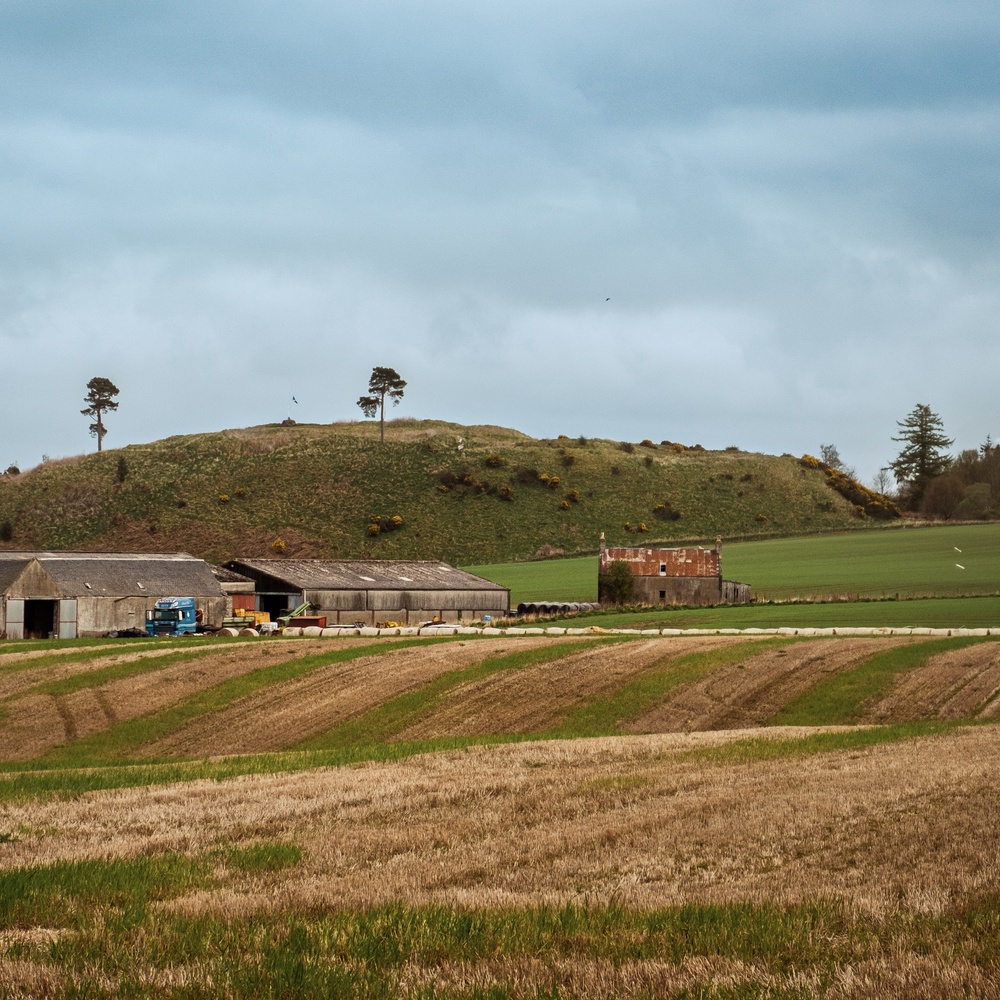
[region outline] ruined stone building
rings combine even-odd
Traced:
[[[714,548],[688,547],[678,548],[626,547],[608,547],[602,532],[599,559],[599,584],[613,563],[625,563],[632,574],[632,599],[635,603],[694,606],[749,603],[751,599],[750,585],[723,580],[721,561],[721,539],[717,539]]]

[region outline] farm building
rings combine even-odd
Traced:
[[[10,638],[85,637],[145,626],[145,612],[160,598],[170,596],[194,597],[206,621],[219,623],[227,613],[227,597],[206,562],[183,553],[154,554],[138,553],[26,552],[0,551],[0,633]]]
[[[602,532],[600,544],[599,569],[599,585],[612,563],[619,562],[627,565],[632,575],[632,600],[638,603],[694,606],[749,603],[751,596],[750,585],[723,580],[721,563],[721,539],[717,539],[715,547],[710,549],[695,547],[677,548],[608,547]]]
[[[256,587],[256,610],[269,612],[273,618],[287,609],[309,602],[313,606],[308,614],[327,618],[329,624],[350,623],[358,619],[374,625],[377,621],[394,620],[404,624],[436,617],[443,621],[475,620],[486,614],[503,615],[509,611],[510,593],[508,589],[438,561],[336,561],[281,559],[243,559],[226,562],[226,568],[254,580]]]

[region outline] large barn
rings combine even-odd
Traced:
[[[9,638],[66,638],[99,636],[108,632],[145,628],[145,613],[159,598],[171,596],[194,597],[205,621],[220,624],[227,613],[227,596],[206,562],[184,553],[149,554],[145,553],[20,552],[0,551],[0,633]]]
[[[608,547],[602,532],[600,543],[599,571],[599,593],[601,577],[607,573],[612,563],[625,563],[631,572],[632,599],[638,603],[649,604],[696,606],[749,603],[751,596],[750,585],[722,579],[721,539],[717,539],[715,548],[688,547],[684,548]]]
[[[225,567],[254,580],[256,587],[256,610],[269,612],[273,617],[309,601],[312,607],[308,614],[326,617],[330,624],[350,623],[358,619],[374,625],[378,621],[394,620],[405,624],[435,617],[450,622],[481,619],[484,614],[505,616],[510,606],[510,593],[508,589],[438,561],[338,561],[279,559],[242,559],[226,562]]]

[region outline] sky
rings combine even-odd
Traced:
[[[802,455],[832,443],[867,482],[899,452],[897,424],[920,402],[939,415],[957,451],[1000,436],[996,383],[1000,362],[1000,8],[994,2],[711,0],[419,0],[156,0],[0,0],[0,468],[94,450],[82,410],[88,379],[106,376],[120,388],[119,411],[108,416],[105,448],[285,419],[322,423],[357,419],[373,366],[394,367],[409,384],[393,416],[509,426],[534,436],[579,435]]]

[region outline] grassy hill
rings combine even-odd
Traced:
[[[804,467],[796,458],[658,444],[561,437],[540,441],[510,429],[399,419],[388,424],[385,445],[379,445],[377,424],[272,425],[177,437],[44,464],[15,476],[0,476],[0,546],[14,549],[182,550],[217,561],[241,555],[360,558],[439,558],[456,563],[490,563],[533,558],[560,550],[568,554],[594,551],[602,529],[611,544],[800,534],[864,526],[851,503],[829,487],[823,469]],[[376,534],[371,517],[382,517]]]

